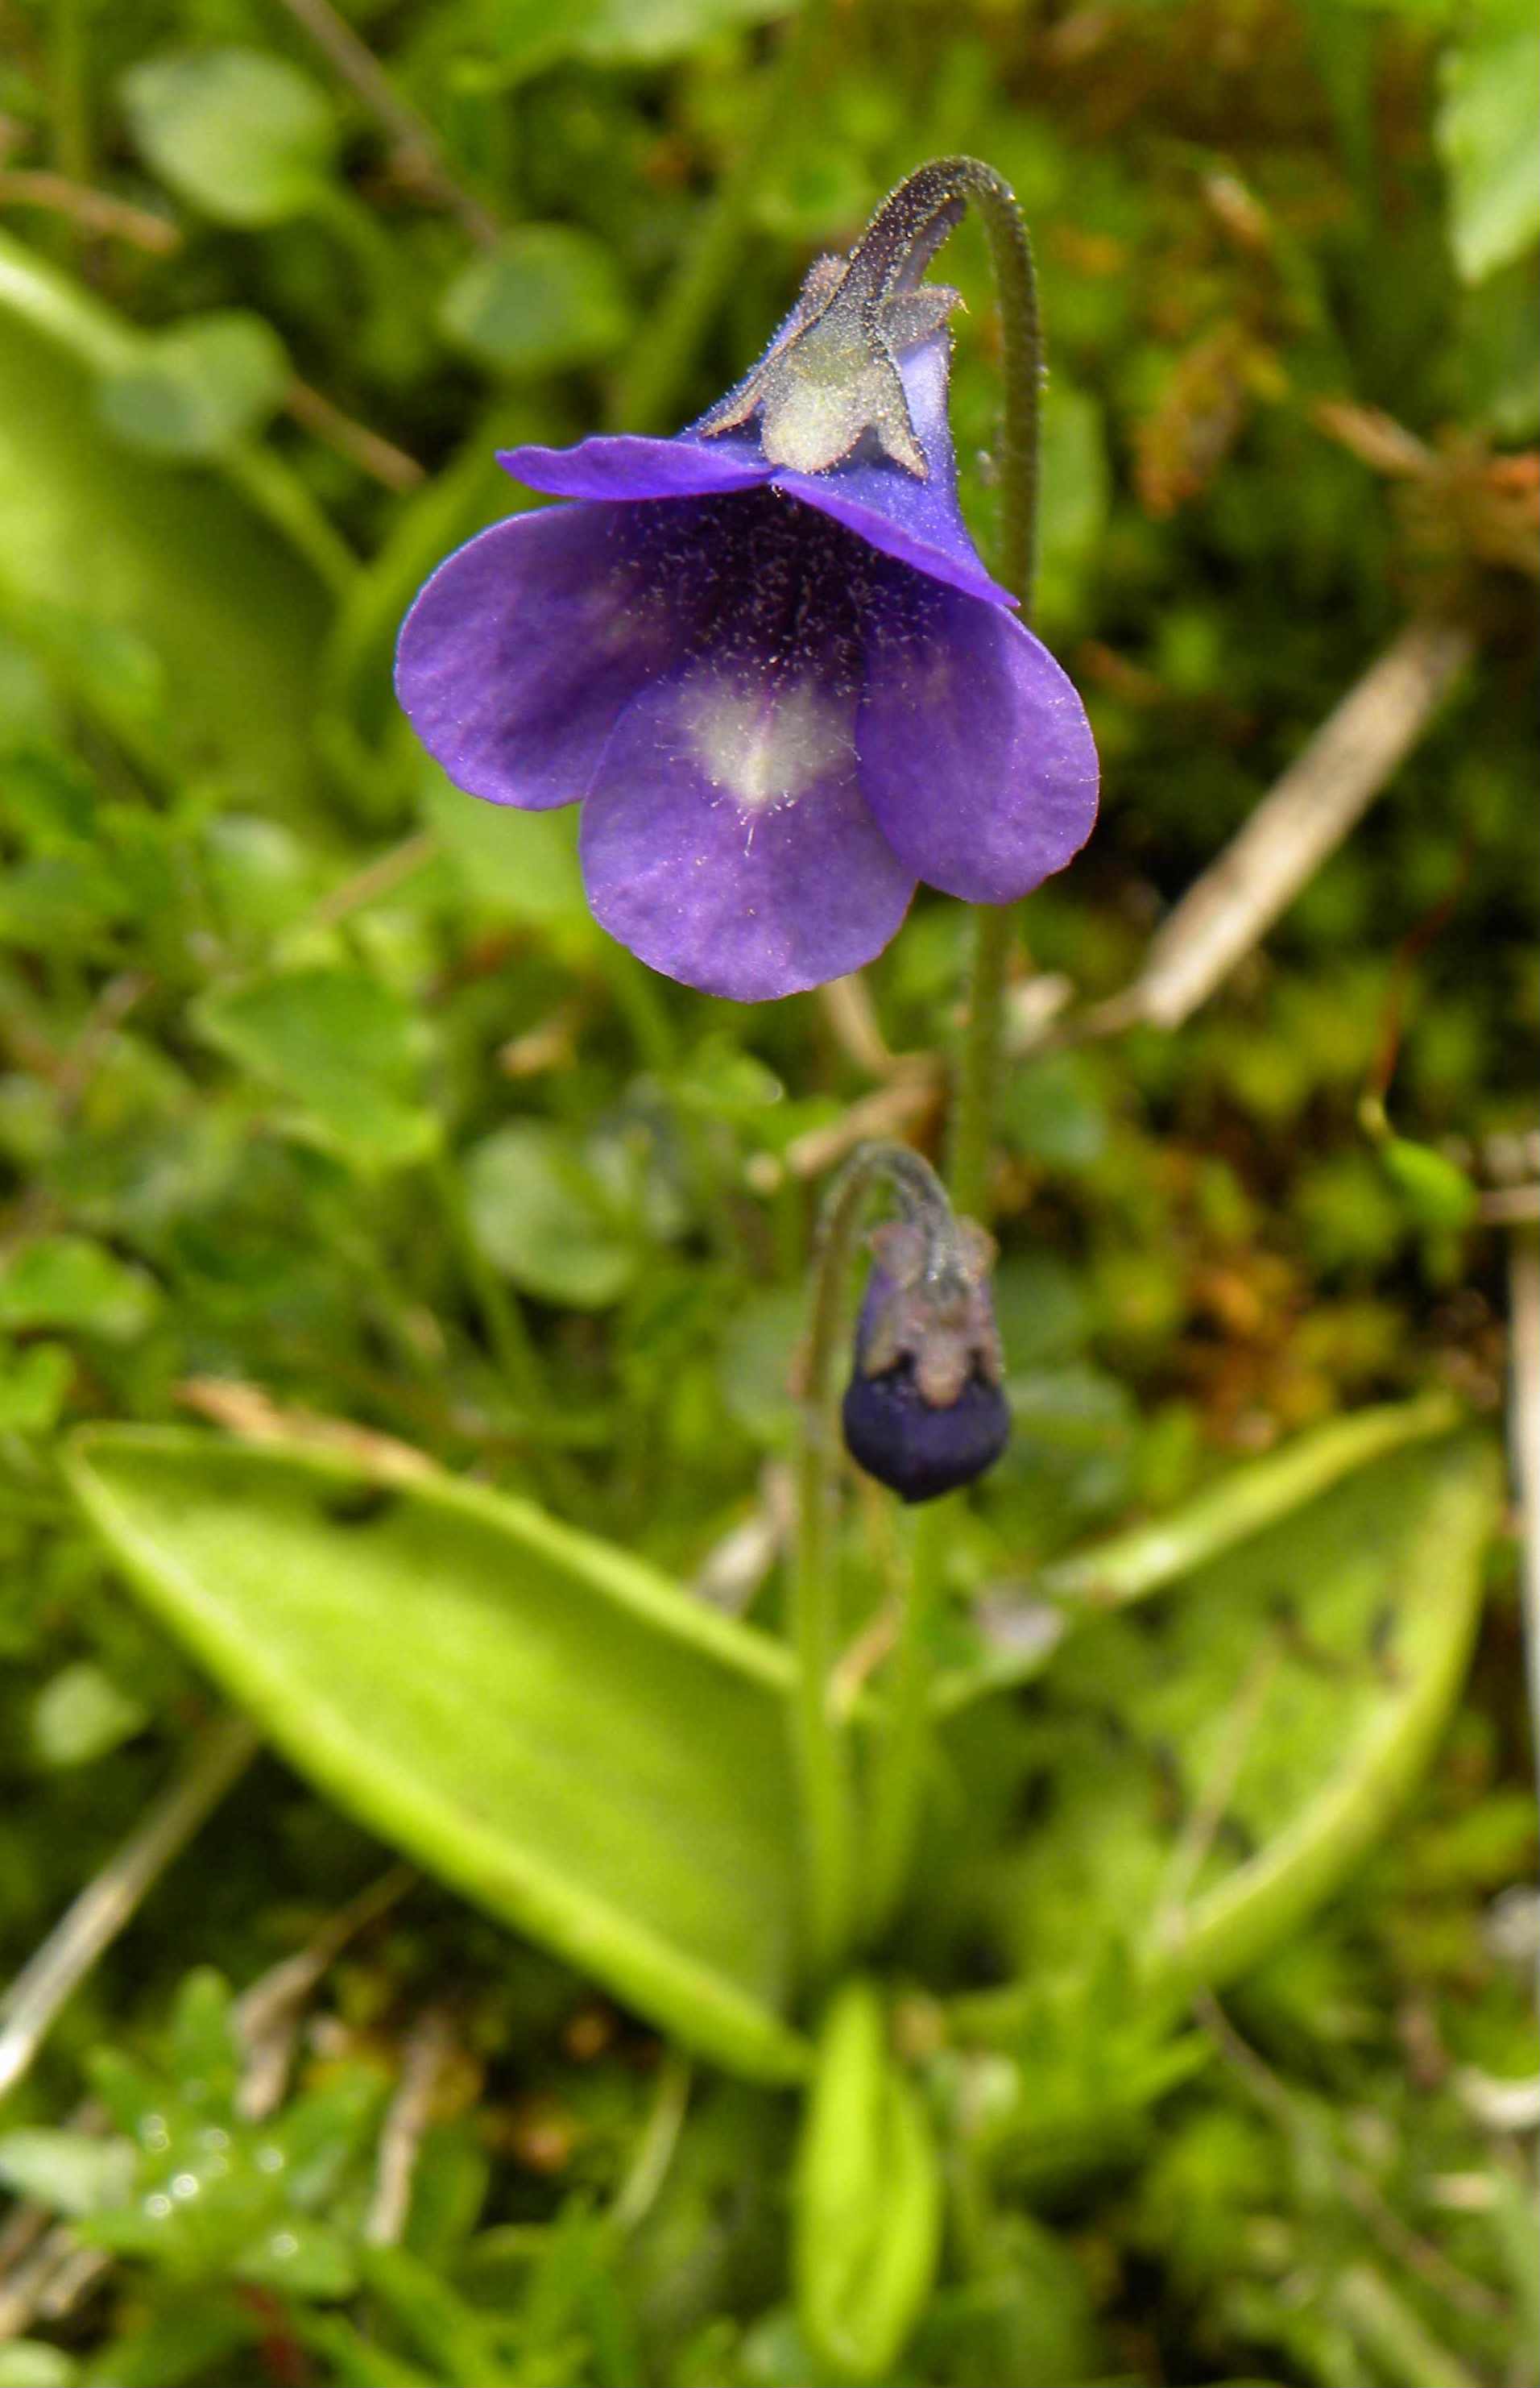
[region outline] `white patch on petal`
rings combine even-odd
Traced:
[[[713,787],[722,789],[746,812],[754,813],[794,801],[849,757],[852,744],[847,714],[811,682],[749,692],[713,678],[692,680],[681,693],[681,721],[693,754]]]

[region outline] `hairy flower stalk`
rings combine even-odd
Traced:
[[[849,1749],[830,1696],[839,1626],[834,1528],[840,1429],[859,1462],[911,1501],[928,1501],[981,1473],[1001,1453],[1009,1429],[987,1278],[994,1244],[976,1223],[955,1216],[940,1181],[921,1156],[895,1143],[860,1146],[830,1188],[820,1222],[803,1374],[798,1533],[792,1574],[792,1629],[799,1662],[794,1751],[802,1797],[808,1888],[809,1957],[815,1977],[826,1978],[849,1948],[857,1922],[855,1823]],[[864,1902],[871,1913],[875,1886],[884,1915],[893,1901],[911,1844],[922,1772],[928,1668],[918,1572],[906,1608],[889,1747],[878,1771],[878,1861]],[[877,1264],[857,1326],[855,1368],[841,1403],[836,1365],[843,1347],[844,1288],[860,1246],[863,1216],[873,1191],[885,1183],[897,1200],[901,1217],[877,1229],[871,1239]]]

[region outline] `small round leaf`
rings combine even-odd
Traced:
[[[628,336],[632,313],[611,256],[601,244],[580,229],[560,225],[531,225],[515,230],[486,255],[474,259],[449,285],[442,299],[439,323],[447,339],[477,360],[510,375],[528,375],[590,363],[615,352]]]
[[[124,100],[135,141],[147,160],[175,194],[220,222],[249,227],[277,223],[310,209],[331,166],[336,141],[336,120],[327,94],[303,71],[281,59],[255,51],[232,47],[163,57],[139,64],[124,78]]]
[[[551,1302],[578,1308],[602,1308],[621,1297],[635,1277],[638,1251],[569,1140],[549,1122],[524,1119],[498,1130],[471,1150],[466,1162],[467,1198],[473,1232],[489,1261],[526,1291]]]
[[[160,456],[196,458],[217,455],[260,428],[281,402],[289,378],[288,360],[281,338],[267,323],[254,315],[232,311],[195,320],[146,342],[141,362],[107,377],[98,388],[98,410],[108,429],[126,444]]]

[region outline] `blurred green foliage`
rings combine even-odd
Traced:
[[[394,714],[388,660],[403,606],[454,541],[519,502],[494,447],[687,421],[754,357],[808,265],[925,156],[967,149],[1011,177],[1035,232],[1051,350],[1039,626],[1087,692],[1105,765],[1105,813],[1087,855],[1023,915],[1030,965],[1094,1004],[1132,977],[1155,924],[1409,616],[1445,604],[1471,626],[1476,657],[1370,817],[1218,997],[1175,1036],[1140,1028],[1020,1068],[1003,1111],[1001,1304],[1017,1431],[948,1560],[957,1607],[1029,1628],[1033,1577],[1091,1534],[1167,1510],[1245,1456],[1357,1404],[1446,1387],[1480,1412],[1502,1400],[1505,1245],[1481,1198],[1534,1118],[1533,581],[1540,273],[1534,11],[1513,0],[1110,0],[1107,6],[681,0],[346,0],[340,10],[258,0],[13,0],[0,71],[0,1962],[16,1971],[180,1760],[208,1694],[108,1575],[60,1493],[54,1438],[82,1419],[269,1421],[273,1404],[398,1439],[691,1577],[777,1494],[812,1200],[805,1152],[877,1086],[870,1052],[814,997],[746,1013],[652,980],[587,919],[566,816],[496,816],[448,791]],[[264,1759],[80,1993],[0,2122],[0,2174],[103,2263],[59,2312],[5,2305],[38,2245],[32,2221],[0,2226],[0,2383],[482,2382],[776,2388],[834,2377],[792,2315],[784,2229],[794,2113],[777,2093],[700,2073],[561,1968],[431,1887],[380,1916],[330,1964],[264,2117],[244,2110],[230,1992],[299,1950],[382,1863],[370,1836]],[[1523,2388],[1538,2297],[1521,2144],[1481,2095],[1536,2069],[1521,1905],[1534,1850],[1513,1564],[1501,1549],[1466,1697],[1418,1805],[1336,1902],[1236,1985],[1233,2020],[1142,2015],[1117,1966],[1052,1973],[991,2045],[953,2046],[927,1997],[897,2007],[898,2082],[943,2151],[944,2273],[889,2377],[950,2388],[1117,2380]],[[1071,1946],[1108,1807],[1177,1832],[1243,1697],[1255,1580],[1224,1629],[1153,1603],[1087,1634],[956,1761],[1016,1872],[944,1859],[948,1978],[988,2000],[1007,1941]],[[964,952],[956,908],[927,897],[868,979],[889,1049],[945,1048]],[[964,292],[953,405],[966,509],[987,545],[996,386],[984,250],[965,228],[946,262]],[[370,2236],[383,2115],[424,2008],[449,2029],[398,2244]],[[1371,1689],[1321,1637],[1273,1614],[1295,1697],[1344,1715]],[[1045,1760],[1092,1846],[1083,1869],[1041,1808]],[[883,1551],[851,1532],[852,1599],[881,1591]],[[775,1575],[738,1584],[774,1615]]]

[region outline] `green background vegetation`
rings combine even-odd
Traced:
[[[1242,1462],[1362,1406],[1439,1392],[1490,1418],[1504,1403],[1508,1238],[1483,1204],[1534,1117],[1533,663],[1536,384],[1535,31],[1530,0],[1107,0],[1107,6],[845,0],[796,20],[764,0],[7,0],[0,34],[0,1968],[17,1971],[195,1744],[214,1703],[202,1672],[127,1595],[61,1489],[56,1444],[84,1419],[264,1428],[274,1406],[393,1438],[690,1580],[751,1515],[776,1516],[820,1134],[897,1087],[903,1133],[934,1143],[939,1102],[815,997],[741,1010],[651,978],[587,919],[567,816],[502,817],[455,794],[414,747],[389,694],[394,629],[426,570],[518,499],[493,448],[612,427],[673,430],[739,375],[818,250],[846,246],[890,184],[930,155],[971,151],[1012,180],[1035,234],[1050,350],[1039,628],[1085,691],[1105,765],[1104,819],[1084,857],[1024,908],[1019,973],[1067,979],[1072,1018],[1129,984],[1156,924],[1373,659],[1427,607],[1468,627],[1473,657],[1368,819],[1216,997],[1174,1035],[1144,1025],[1043,1050],[1012,1069],[1002,1125],[1000,1304],[1017,1430],[947,1562],[957,1602],[1014,1597],[1088,1537],[1168,1511]],[[1514,1542],[1496,1537],[1473,1670],[1408,1815],[1319,1911],[1196,2019],[1148,2013],[1115,1949],[1073,1973],[1107,1834],[1179,1830],[1189,1752],[1219,1765],[1270,1695],[1258,1650],[1294,1670],[1278,1751],[1349,1731],[1381,1594],[1330,1580],[1339,1535],[1383,1556],[1389,1598],[1439,1607],[1396,1533],[1437,1473],[1411,1454],[1312,1526],[1300,1618],[1254,1558],[1159,1639],[1118,1620],[956,1752],[974,1834],[931,1855],[937,1899],[904,1953],[897,2034],[940,2131],[948,2199],[944,2269],[891,2376],[944,2388],[1271,2380],[1324,2388],[1522,2388],[1540,2320],[1522,2140],[1494,2122],[1480,2084],[1534,2075],[1534,2020],[1513,1886],[1533,1874],[1535,1835]],[[0,2227],[0,2312],[55,2217],[112,2258],[62,2312],[0,2347],[0,2388],[456,2382],[465,2388],[801,2388],[826,2374],[794,2318],[786,2253],[794,2102],[713,2069],[443,1887],[420,1884],[357,1932],[313,1990],[286,2097],[249,2121],[231,2002],[382,1873],[389,1853],[274,1756],[260,1757],[77,1997],[0,2118],[0,2174],[33,2208]],[[948,1050],[966,953],[962,908],[925,895],[868,985],[889,1056]],[[964,289],[953,406],[966,509],[987,545],[995,384],[983,245],[966,227],[944,269]],[[370,2235],[382,2115],[427,2021],[434,2088],[403,2225]],[[1019,1964],[1041,1992],[970,2057],[915,1985],[982,1992]],[[892,1564],[884,1512],[865,1503],[849,1533],[853,1631]],[[1255,1796],[1263,1835],[1291,1790],[1282,1756]]]

